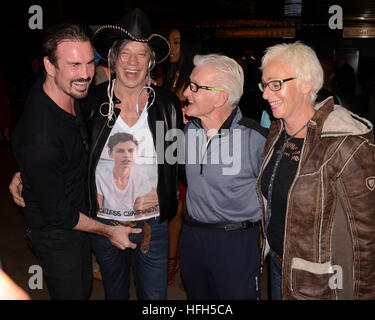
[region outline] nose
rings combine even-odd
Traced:
[[[188,97],[190,94],[191,92],[189,84],[187,87],[183,92],[183,96],[187,98],[188,98]]]
[[[88,65],[87,71],[88,73],[88,78],[89,76],[92,80],[93,79],[95,72],[95,65],[96,64],[92,63]]]
[[[268,86],[264,86],[266,87],[264,88],[262,96],[263,96],[263,99],[268,100],[269,97],[272,91],[270,90]]]
[[[129,64],[132,65],[136,65],[137,63],[137,58],[135,54],[130,54],[128,61]]]
[[[123,157],[127,159],[131,159],[134,155],[134,150],[125,150],[123,156]]]
[[[94,72],[94,68],[93,64],[89,64],[91,65],[82,65],[82,67],[80,69],[80,76],[82,79],[86,79],[90,78],[92,79]]]

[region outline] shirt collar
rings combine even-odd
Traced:
[[[238,112],[238,107],[236,107],[231,113],[228,117],[224,122],[218,131],[218,133],[221,133],[222,130],[229,129],[232,125],[234,119]],[[203,128],[201,121],[199,118],[195,118],[191,121],[198,127],[201,128]]]

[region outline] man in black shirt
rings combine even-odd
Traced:
[[[87,231],[107,237],[113,245],[123,250],[136,247],[128,239],[129,233],[139,233],[142,229],[131,229],[130,227],[105,225],[85,215],[85,183],[87,154],[85,142],[85,126],[81,119],[78,99],[84,98],[87,94],[95,70],[93,49],[89,37],[83,28],[77,25],[63,24],[50,29],[47,34],[44,43],[44,64],[46,71],[46,78],[35,85],[28,97],[24,113],[13,133],[12,142],[14,152],[21,171],[23,184],[23,196],[25,200],[24,214],[28,240],[37,256],[47,283],[50,294],[53,299],[87,299],[91,291],[91,250]]]

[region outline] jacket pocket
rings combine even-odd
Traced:
[[[291,266],[291,289],[297,299],[317,299],[322,300],[335,299],[335,290],[330,289],[330,282],[333,275],[334,271],[330,262],[322,263],[317,263],[298,258],[293,258]]]

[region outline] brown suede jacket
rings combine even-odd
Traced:
[[[333,103],[332,96],[314,107],[317,112],[309,124],[296,175],[288,193],[282,269],[282,289],[283,299],[375,299],[375,151],[373,127],[370,122]],[[265,214],[266,201],[261,192],[260,183],[263,171],[273,152],[273,148],[283,130],[283,122],[279,120],[272,123],[263,154],[263,162],[258,181],[257,191],[263,206],[263,226]],[[269,248],[266,240],[263,256],[264,258]]]

